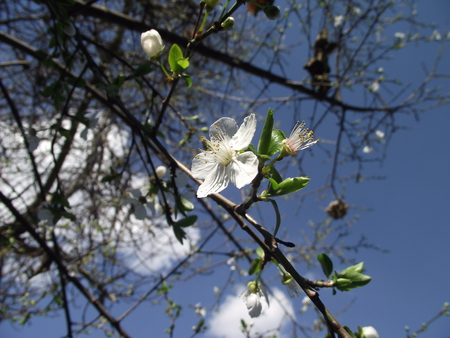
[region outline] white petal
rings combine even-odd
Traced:
[[[203,183],[199,187],[197,193],[197,197],[202,198],[214,193],[218,193],[227,187],[229,183],[229,179],[225,172],[225,167],[220,165],[213,169],[215,170],[210,171],[208,175],[205,179]]]
[[[191,168],[192,174],[195,178],[204,180],[215,168],[218,165],[214,157],[209,153],[204,153],[198,154],[198,155],[194,157]]]
[[[244,121],[237,132],[233,135],[231,146],[232,144],[233,149],[238,150],[245,150],[251,142],[253,137],[256,130],[257,122],[255,115],[256,114],[252,114],[245,118]]]
[[[258,172],[258,164],[259,162],[257,157],[253,152],[248,151],[241,154],[237,154],[234,160],[226,167],[227,171],[227,175],[229,176],[231,182],[239,189],[251,183],[256,176]]]
[[[135,206],[134,214],[136,218],[136,219],[140,220],[144,220],[146,217],[147,213],[145,208],[141,203],[137,203]]]
[[[237,122],[233,119],[228,117],[222,117],[211,125],[210,128],[210,137],[213,138],[217,133],[221,134],[223,138],[224,138],[230,141],[234,134],[235,135],[238,130]]]
[[[262,303],[264,302],[266,303],[268,307],[270,307],[269,300],[269,298],[265,289],[261,285],[260,288],[259,295]]]
[[[132,189],[134,190],[129,190],[130,193],[133,197],[138,198],[142,196],[142,194],[140,190],[141,189]]]
[[[252,318],[260,316],[260,315],[262,311],[262,305],[261,303],[258,295],[254,293],[251,293],[245,297],[246,306],[250,316]]]
[[[379,338],[379,334],[378,333],[373,327],[369,326],[368,327],[364,327],[362,328],[363,332],[366,337],[367,338]]]

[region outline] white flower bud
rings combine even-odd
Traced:
[[[235,21],[233,17],[228,17],[221,25],[223,28],[223,30],[230,30],[234,27]]]
[[[141,34],[141,44],[144,51],[151,58],[156,56],[161,53],[164,47],[161,36],[160,35],[156,30],[152,29],[148,31]]]
[[[155,169],[155,173],[158,178],[161,179],[165,177],[167,170],[165,166],[159,166]]]
[[[369,326],[367,327],[363,327],[362,329],[364,334],[366,338],[379,338],[379,334],[378,333],[373,327]]]

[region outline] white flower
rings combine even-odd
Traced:
[[[378,80],[374,81],[368,88],[370,92],[377,92],[379,90],[380,86]]]
[[[246,304],[250,317],[254,318],[260,316],[265,305],[269,306],[269,303],[267,295],[265,291],[258,282],[252,281],[248,283],[248,290],[244,296],[244,300]]]
[[[366,153],[371,153],[373,150],[373,148],[367,145],[363,148],[363,152]]]
[[[369,326],[362,328],[364,334],[366,338],[379,338],[379,334],[378,333],[373,327]]]
[[[196,315],[200,316],[201,317],[205,317],[206,313],[206,309],[205,307],[201,307],[201,303],[197,303],[195,306],[195,311]]]
[[[202,198],[214,193],[218,193],[227,187],[230,181],[239,189],[248,184],[254,179],[258,172],[258,159],[256,155],[250,151],[240,152],[247,149],[251,141],[256,130],[256,116],[252,114],[245,118],[243,124],[238,128],[236,121],[234,119],[226,117],[220,119],[211,125],[210,130],[210,135],[211,141],[207,141],[204,137],[202,141],[206,143],[207,149],[195,156],[192,163],[192,173],[195,178],[205,180],[199,187],[197,193],[197,197]]]
[[[405,34],[402,32],[396,32],[394,35],[395,38],[400,39],[401,39],[401,40],[405,38]]]
[[[305,306],[310,306],[311,304],[311,299],[307,296],[305,296],[302,300],[302,304]]]
[[[307,124],[303,121],[302,123],[297,122],[290,135],[287,139],[283,140],[283,144],[281,152],[280,157],[292,156],[295,157],[299,151],[303,150],[313,145],[319,141],[314,139],[313,131],[303,127]]]
[[[378,138],[383,138],[385,137],[385,133],[384,132],[380,130],[376,130],[375,133]]]
[[[441,35],[438,30],[434,30],[432,36],[431,35],[430,39],[433,39],[437,41],[441,40]]]
[[[358,7],[354,7],[352,10],[352,14],[358,15],[361,14],[361,9]]]
[[[167,170],[167,168],[166,167],[161,165],[162,166],[158,166],[155,170],[155,173],[156,175],[159,179],[163,179],[165,177]]]
[[[341,25],[344,20],[344,16],[342,15],[338,15],[334,17],[334,26],[337,27]]]
[[[164,47],[161,36],[160,35],[156,30],[152,29],[150,30],[145,32],[141,34],[141,44],[144,51],[150,58],[157,56],[162,51]]]

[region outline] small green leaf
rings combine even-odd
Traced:
[[[261,262],[263,260],[259,257],[258,257],[254,259],[250,265],[248,272],[249,275],[252,275],[260,271],[261,269]]]
[[[178,61],[184,57],[180,48],[177,44],[173,44],[169,52],[168,61],[171,68],[172,72],[179,74],[183,72],[183,68],[178,64]]]
[[[192,211],[194,208],[194,204],[188,200],[180,196],[177,200],[177,202],[176,204],[179,211],[185,216],[186,216],[186,213]]]
[[[173,225],[173,229],[175,236],[180,243],[183,244],[183,240],[186,238],[186,234],[184,230],[179,226],[175,224]]]
[[[271,144],[271,139],[274,121],[273,117],[274,111],[274,110],[269,108],[268,111],[261,135],[259,140],[258,147],[258,151],[259,153],[264,155],[268,155],[270,146]]]
[[[352,283],[353,282],[349,279],[342,278],[338,278],[335,284],[338,289],[340,289],[340,288],[348,285]]]
[[[333,270],[333,264],[330,258],[324,253],[322,254],[317,255],[317,258],[321,265],[323,271],[326,277],[329,278]]]
[[[335,274],[335,279],[336,287],[341,291],[349,291],[354,288],[361,287],[369,283],[372,278],[368,276],[361,273],[363,270],[364,266],[363,262],[354,265],[349,267],[337,274]],[[343,284],[342,280],[350,280],[351,283],[347,284]],[[338,281],[341,280],[341,282]]]
[[[270,147],[267,155],[271,156],[277,153],[281,150],[283,143],[283,142],[286,138],[286,136],[283,131],[276,129],[272,130]]]
[[[271,168],[269,173],[271,174],[273,180],[274,179],[277,183],[281,183],[283,180],[281,176],[278,171],[277,171],[275,167],[273,167]]]
[[[184,69],[184,70],[188,68],[190,64],[188,59],[183,58],[178,60],[177,59],[177,64]]]
[[[274,209],[276,216],[276,222],[275,229],[273,235],[273,236],[277,236],[276,235],[279,229],[281,222],[281,218],[280,214],[279,209],[275,200],[270,199],[269,201],[270,201]]]
[[[193,83],[191,78],[190,75],[186,74],[182,74],[181,76],[185,81],[188,88],[189,88],[192,86],[192,82]]]
[[[344,328],[347,332],[348,333],[350,334],[351,338],[357,338],[350,328],[346,326],[344,326]]]
[[[174,226],[183,227],[188,227],[193,225],[197,220],[198,216],[196,215],[192,215],[177,221],[174,224]]]
[[[265,254],[263,249],[260,247],[259,246],[256,250],[256,253],[259,257],[264,258]]]
[[[271,192],[270,189],[263,192],[261,196],[263,198],[278,196],[294,193],[304,188],[310,180],[309,178],[305,177],[298,177],[294,178],[288,178],[279,183],[279,184],[274,180],[270,178],[269,179],[272,185],[273,190]]]

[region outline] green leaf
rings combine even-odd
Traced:
[[[153,71],[153,67],[152,64],[148,63],[144,63],[136,68],[129,76],[128,79],[133,79],[141,77]]]
[[[180,196],[177,200],[177,201],[176,205],[179,211],[185,216],[186,216],[186,213],[192,211],[194,208],[194,204],[188,200]]]
[[[256,250],[256,253],[259,257],[264,258],[265,254],[263,249],[260,247],[259,246]]]
[[[173,225],[173,229],[175,236],[180,243],[183,244],[183,240],[186,238],[186,234],[184,230],[179,226],[175,224]]]
[[[281,218],[280,214],[279,209],[275,200],[270,199],[269,201],[270,201],[274,209],[276,216],[276,222],[275,229],[273,235],[273,236],[277,236],[276,235],[279,229],[281,222]]]
[[[357,338],[350,328],[346,326],[344,326],[344,328],[347,332],[348,333],[349,333],[352,338]]]
[[[330,258],[324,253],[322,254],[317,255],[317,258],[321,265],[323,271],[326,277],[329,278],[333,270],[333,264]]]
[[[268,155],[270,146],[271,144],[271,139],[274,121],[273,117],[274,111],[272,111],[274,110],[269,108],[268,111],[261,135],[259,140],[258,147],[258,151],[259,153],[264,155]]]
[[[341,291],[349,291],[354,288],[361,287],[367,284],[371,281],[372,277],[362,274],[362,272],[364,267],[364,263],[362,262],[355,265],[349,267],[340,272],[341,273],[336,274],[334,279],[336,284],[337,289]],[[352,283],[343,283],[348,280]]]
[[[342,287],[346,286],[352,283],[353,282],[349,279],[343,278],[338,278],[335,284],[335,285],[339,290]]]
[[[249,275],[252,275],[260,271],[261,269],[261,262],[263,260],[259,257],[258,257],[254,259],[250,265],[248,272]]]
[[[357,264],[349,267],[340,272],[340,274],[345,274],[351,272],[356,272],[361,273],[363,271],[364,267],[364,262],[361,262]]]
[[[186,74],[182,74],[181,76],[185,81],[188,88],[189,88],[192,86],[192,82],[193,83],[191,78],[190,75]]]
[[[178,60],[177,59],[177,64],[184,69],[184,70],[188,68],[190,64],[188,59],[183,58]]]
[[[271,168],[269,173],[272,175],[272,179],[273,179],[278,183],[282,182],[283,179],[282,178],[278,171],[277,171],[275,167],[273,167]]]
[[[262,193],[261,197],[264,198],[276,196],[286,195],[287,194],[294,193],[304,188],[310,180],[309,178],[305,177],[298,177],[294,178],[288,178],[284,180],[278,184],[274,179],[269,178],[272,185],[273,190],[268,189]]]
[[[173,44],[169,52],[168,61],[171,68],[172,72],[179,74],[183,72],[183,67],[181,67],[178,63],[179,59],[183,59],[183,55],[181,50],[180,48],[177,44]]]
[[[193,225],[197,220],[198,216],[196,215],[192,215],[175,222],[174,225],[174,226],[181,227],[188,227]]]
[[[282,142],[287,138],[283,131],[276,129],[272,130],[270,147],[267,155],[271,156],[277,153],[281,150],[282,146]]]

